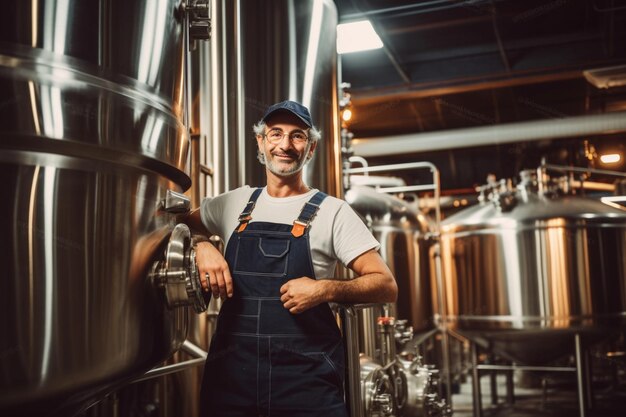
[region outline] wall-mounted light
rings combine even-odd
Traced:
[[[348,127],[348,123],[352,118],[353,114],[352,107],[351,95],[349,91],[351,86],[349,83],[343,82],[340,87],[341,89],[341,96],[339,102],[340,115],[343,129]]]
[[[337,25],[337,53],[342,54],[376,49],[383,48],[383,43],[369,20],[363,20],[355,22],[345,23]]]
[[[606,153],[608,154],[604,154],[600,155],[600,161],[604,164],[614,164],[619,163],[622,159],[622,157],[620,153]]]
[[[352,110],[348,107],[344,109],[343,109],[341,113],[342,120],[345,122],[349,122],[351,120],[352,116]]]

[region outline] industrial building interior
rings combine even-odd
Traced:
[[[221,377],[202,373],[223,301],[202,294],[194,246],[204,239],[179,222],[180,216],[199,206],[202,200],[245,185],[263,186],[265,177],[251,129],[269,104],[288,99],[306,104],[323,136],[303,175],[309,185],[348,202],[381,244],[380,253],[397,279],[399,294],[395,303],[332,306],[345,343],[345,400],[350,417],[598,417],[622,416],[626,397],[626,1],[614,0],[40,0],[16,2],[6,0],[0,18],[0,175],[3,181],[0,231],[8,244],[1,254],[0,329],[0,417],[199,417],[201,379]],[[337,52],[337,25],[368,20],[382,43],[374,49],[348,53]],[[337,277],[351,277],[346,267],[337,268]],[[212,244],[224,251],[223,241],[211,237]]]
[[[558,120],[571,117],[625,110],[624,85],[600,89],[585,78],[583,71],[623,65],[626,57],[624,9],[620,2],[604,0],[586,1],[420,1],[337,1],[340,22],[368,18],[381,37],[384,48],[341,56],[342,80],[350,84],[355,116],[349,126],[357,140],[412,135],[419,141],[419,134],[550,119]],[[544,156],[552,163],[582,165],[587,159],[584,142],[588,141],[599,153],[618,149],[623,153],[624,138],[617,135],[596,135],[587,137],[506,143],[504,139],[483,140],[476,145],[465,143],[462,154],[442,147],[434,150],[424,148],[371,157],[375,163],[395,163],[401,161],[430,160],[442,170],[443,189],[472,193],[473,187],[484,183],[489,173],[501,178],[515,177],[520,170],[536,166]]]
[[[511,126],[509,134],[543,120],[557,126],[577,117],[623,111],[626,107],[626,84],[602,85],[588,71],[612,67],[618,72],[626,70],[626,5],[613,0],[563,1],[367,1],[339,0],[337,4],[340,23],[368,19],[384,43],[381,49],[341,55],[341,75],[351,99],[352,118],[348,123],[353,138],[353,152],[374,165],[430,161],[441,170],[441,201],[443,212],[451,214],[466,205],[477,204],[477,189],[491,178],[516,179],[521,171],[539,166],[542,160],[556,164],[626,172],[626,163],[603,164],[600,154],[617,152],[624,156],[626,138],[621,131],[554,137],[530,137],[526,140],[506,140],[502,124]],[[523,387],[525,378],[533,381],[515,403],[502,399],[506,390],[504,381],[484,378],[483,403],[486,415],[509,416],[561,416],[578,414],[573,378],[565,373],[532,375],[519,372],[518,381]],[[596,415],[618,415],[625,398],[623,391],[595,400],[605,408]],[[477,415],[471,405],[471,396],[453,395],[454,415]],[[418,184],[428,180],[421,173],[407,170],[394,172],[408,184]],[[546,388],[549,384],[567,386],[566,393]],[[499,135],[492,135],[488,128],[500,125]],[[613,182],[616,178],[596,176],[597,181]],[[472,393],[467,380],[461,392]],[[500,397],[485,394],[499,389]],[[612,392],[607,384],[601,390]]]

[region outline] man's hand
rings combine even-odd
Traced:
[[[220,251],[208,242],[201,242],[196,245],[196,262],[198,267],[202,288],[206,291],[212,291],[213,297],[220,298],[232,297],[233,291],[232,278],[226,261]]]
[[[325,281],[312,279],[307,277],[300,277],[302,278],[292,279],[280,287],[281,299],[283,305],[290,313],[295,314],[301,313],[325,301]]]

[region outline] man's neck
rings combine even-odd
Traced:
[[[266,169],[267,179],[267,191],[270,196],[280,198],[303,194],[309,191],[311,189],[302,181],[302,173],[301,171],[291,176],[284,177],[278,176],[267,170]]]

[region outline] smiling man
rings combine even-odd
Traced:
[[[295,101],[285,101],[270,106],[263,117],[254,127],[260,161],[266,167],[267,185],[262,188],[243,187],[213,198],[206,198],[199,209],[192,212],[185,221],[193,228],[205,234],[215,234],[225,239],[226,249],[224,256],[209,243],[199,243],[196,248],[196,259],[205,290],[224,299],[205,368],[201,394],[201,416],[303,416],[347,417],[343,391],[344,355],[342,338],[328,303],[363,303],[395,301],[397,293],[395,279],[377,251],[379,245],[360,219],[345,202],[311,188],[303,181],[302,168],[312,158],[321,135],[314,126],[308,109]],[[337,261],[351,268],[357,277],[351,280],[338,280],[333,277]]]

